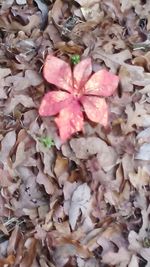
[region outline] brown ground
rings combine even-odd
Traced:
[[[0,160],[0,266],[31,267],[96,267],[100,266],[135,267],[150,266],[150,163],[150,33],[150,0],[132,0],[43,0],[0,0],[0,139],[1,143]],[[42,77],[42,67],[47,53],[53,53],[58,57],[70,62],[72,55],[77,54],[84,58],[91,56],[94,72],[102,68],[106,68],[115,74],[119,75],[120,81],[118,91],[107,100],[110,112],[109,117],[109,125],[105,129],[99,125],[91,124],[86,118],[84,132],[75,135],[67,142],[62,145],[57,128],[52,118],[41,118],[38,114],[38,109],[45,91],[49,90],[50,86]]]

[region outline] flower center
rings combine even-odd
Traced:
[[[76,92],[72,95],[77,99],[81,98],[80,97],[80,94]]]
[[[77,99],[79,99],[82,95],[83,94],[81,89],[79,90],[78,91],[75,87],[73,90],[73,96]]]

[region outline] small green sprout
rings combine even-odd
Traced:
[[[71,58],[71,63],[74,65],[78,64],[80,61],[80,55],[76,54],[74,55],[72,55]]]
[[[55,144],[52,138],[47,136],[48,137],[41,137],[39,140],[45,147],[50,149],[51,147],[55,145]]]
[[[143,241],[143,247],[146,248],[150,248],[150,238],[146,237],[145,237]]]

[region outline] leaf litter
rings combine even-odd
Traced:
[[[100,266],[133,267],[150,266],[150,225],[149,221],[150,211],[150,108],[149,39],[150,19],[149,15],[150,7],[149,1],[129,1],[125,0],[89,1],[83,0],[67,1],[1,0],[0,7],[0,154],[0,266],[43,267],[83,267]],[[96,80],[90,84],[91,72],[95,78],[101,72],[107,73],[107,88],[103,88],[99,97],[106,97],[107,111],[107,123],[97,118],[97,112],[91,99],[94,95],[90,96],[85,93],[84,100],[74,104],[72,98],[87,82],[86,91],[93,90],[92,86]],[[48,116],[42,117],[38,112],[45,94],[56,95],[61,90],[65,95],[69,94],[73,108],[73,118],[69,118],[68,112],[55,122],[55,115],[63,108],[51,98],[47,101]],[[48,69],[43,73],[48,58],[52,58],[53,67],[63,64],[63,70]],[[114,77],[119,77],[119,86],[111,89],[110,73]],[[67,132],[63,141],[60,137],[57,126]],[[74,69],[77,84],[75,92],[72,83],[72,73]],[[78,113],[82,113],[82,121],[78,127]],[[71,120],[74,118],[76,125],[72,128]],[[88,73],[85,62],[89,62],[88,67]],[[92,108],[94,115],[88,111]],[[63,85],[58,77],[63,79]],[[71,79],[66,81],[67,75]],[[65,74],[65,65],[68,70]],[[80,110],[76,109],[80,104]]]

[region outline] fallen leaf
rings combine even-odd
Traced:
[[[147,128],[142,131],[140,131],[138,135],[137,136],[137,137],[139,144],[146,143],[150,143],[150,127]]]
[[[54,4],[51,11],[51,15],[56,25],[59,25],[60,20],[62,16],[63,8],[63,1],[61,0],[56,0],[54,3]]]
[[[16,96],[11,98],[8,102],[7,108],[5,110],[5,114],[7,114],[11,113],[18,104],[22,104],[24,107],[29,108],[35,107],[35,103],[33,102],[32,98],[26,95],[16,95]]]
[[[144,143],[140,148],[137,154],[136,153],[135,159],[142,160],[144,160],[149,161],[150,159],[150,143]]]
[[[68,165],[69,163],[67,158],[63,157],[59,154],[58,154],[56,159],[55,164],[54,170],[56,177],[60,177],[64,172],[68,171]]]
[[[6,99],[7,97],[7,96],[6,92],[4,88],[5,84],[5,77],[9,76],[11,74],[11,70],[8,68],[0,68],[0,99]]]
[[[99,59],[105,62],[106,66],[110,68],[113,73],[116,73],[119,67],[125,64],[125,61],[132,58],[132,56],[129,50],[124,50],[118,53],[114,54],[110,54],[106,53],[100,48],[95,48],[95,49],[92,53],[94,59]]]
[[[8,31],[17,30],[17,31],[21,30],[19,31],[24,31],[25,33],[30,35],[33,29],[38,28],[40,24],[41,21],[40,16],[39,14],[34,14],[29,17],[29,22],[28,24],[24,26],[19,23],[18,22],[14,20],[10,23],[8,20],[6,24],[6,17],[4,20],[2,16],[0,19],[0,26]]]
[[[16,3],[19,5],[23,5],[27,4],[26,0],[16,0]]]
[[[29,266],[28,267],[32,266],[34,259],[36,255],[37,241],[36,239],[32,238],[28,238],[25,243],[24,245],[26,249],[26,253],[24,253],[23,258],[21,261],[20,266],[21,267],[25,267]]]
[[[15,131],[11,131],[7,133],[1,142],[1,148],[0,157],[0,161],[4,163],[4,165],[7,161],[9,156],[9,154],[11,150],[15,144],[16,140],[16,135]]]
[[[117,253],[115,252],[109,252],[105,254],[102,258],[102,262],[108,264],[110,264],[116,266],[114,265],[119,265],[121,267],[126,267],[128,264],[130,260],[130,252],[124,248],[119,248],[118,252]]]
[[[81,54],[83,49],[82,46],[80,46],[71,41],[69,42],[58,42],[55,44],[55,48],[59,50],[64,53],[77,54]]]
[[[90,7],[86,6],[81,7],[81,10],[84,17],[87,21],[91,20],[92,22],[92,20],[98,22],[99,22],[103,19],[104,15],[104,12],[100,10],[100,8],[99,3],[96,3],[91,6]]]
[[[132,108],[130,104],[126,106],[125,112],[127,115],[127,121],[126,123],[122,123],[121,126],[124,133],[126,134],[135,130],[134,126],[138,127],[145,126],[147,126],[144,124],[148,123],[146,121],[146,117],[147,113],[144,107],[144,105],[139,104],[141,103],[136,102],[135,104],[135,108]]]
[[[97,3],[99,3],[99,1],[97,0],[75,0],[76,2],[82,6],[87,7],[91,6]]]
[[[36,71],[32,70],[26,70],[25,72],[25,76],[23,72],[18,73],[20,74],[9,76],[6,80],[6,85],[7,83],[9,87],[10,84],[13,84],[12,89],[16,91],[22,91],[32,86],[34,87],[40,85],[42,82],[43,81],[41,76]]]
[[[52,195],[54,192],[54,187],[52,182],[50,178],[51,177],[49,177],[40,171],[39,172],[36,179],[37,183],[41,185],[44,185],[45,189],[45,191],[48,193],[46,194]]]
[[[137,256],[135,255],[133,255],[129,264],[128,267],[139,267],[139,261]]]
[[[97,158],[101,167],[106,171],[109,171],[116,163],[117,155],[113,148],[109,146],[101,139],[93,136],[93,137],[73,139],[70,141],[70,145],[73,151],[78,159],[87,159],[91,156],[93,155],[97,155]]]
[[[80,212],[82,213],[82,217],[86,217],[89,211],[88,209],[90,208],[90,198],[91,196],[90,189],[86,183],[83,184],[78,186],[73,193],[72,196],[70,204],[69,214],[69,221],[72,229],[74,230],[77,222],[77,220],[80,214]]]
[[[2,1],[1,6],[2,4],[2,10],[6,10],[11,7],[14,1],[15,0],[4,0],[6,1]]]
[[[44,29],[46,25],[48,18],[48,7],[47,6],[43,1],[39,0],[34,0],[34,1],[37,5],[42,14],[42,24],[41,29]]]
[[[122,0],[120,1],[121,5],[121,11],[123,12],[130,9],[132,7],[136,7],[134,6],[139,5],[140,1],[138,0],[137,1],[133,0]]]
[[[137,173],[129,173],[129,178],[132,185],[139,190],[146,186],[148,186],[150,183],[150,177],[145,168],[138,167]]]
[[[15,263],[15,256],[14,255],[10,255],[6,258],[0,259],[0,267],[3,267],[7,265],[11,265]]]
[[[31,148],[27,149],[26,148],[27,144],[33,145],[32,141],[30,139],[26,142],[22,141],[18,144],[16,152],[16,156],[15,160],[13,164],[13,168],[15,169],[17,167],[21,165],[24,166],[36,166],[36,161],[33,157],[34,153],[35,153],[35,149],[31,146]]]
[[[8,187],[12,185],[13,181],[11,180],[13,180],[8,171],[1,169],[0,170],[0,186],[3,187]]]

